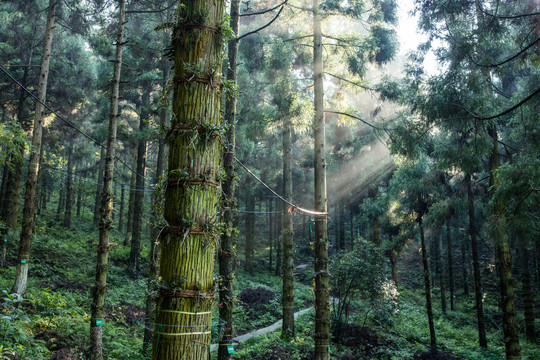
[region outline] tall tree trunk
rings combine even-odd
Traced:
[[[152,195],[152,228],[150,238],[151,246],[149,254],[149,260],[148,281],[147,286],[149,292],[146,299],[146,320],[143,342],[143,350],[146,351],[151,344],[152,335],[151,326],[152,319],[155,319],[155,309],[156,307],[155,298],[151,292],[153,285],[157,279],[160,255],[160,245],[159,240],[161,231],[161,227],[157,225],[160,220],[161,214],[159,213],[160,207],[158,195],[154,192]],[[165,139],[159,139],[156,169],[154,180],[154,184],[158,184],[165,173],[166,169],[166,164],[165,160],[166,152],[166,146]],[[168,108],[163,106],[160,110],[159,121],[159,126],[163,129],[166,127],[168,115]],[[163,88],[166,88],[169,77],[168,63],[163,70]],[[169,94],[165,94],[167,100]]]
[[[76,210],[76,215],[79,219],[81,215],[82,199],[82,195],[83,187],[82,180],[79,179],[77,186],[77,191]]]
[[[57,209],[55,218],[56,222],[60,222],[62,213],[64,211],[65,207],[65,185],[60,185],[61,187],[59,193]]]
[[[485,326],[485,322],[483,308],[483,299],[481,281],[480,261],[479,256],[475,215],[474,206],[474,200],[471,182],[471,176],[467,172],[465,179],[467,186],[469,222],[469,234],[471,241],[473,264],[474,289],[475,293],[475,303],[480,347],[487,348],[487,342]]]
[[[326,170],[324,101],[322,43],[321,16],[319,12],[319,0],[313,0],[313,19],[314,49],[313,66],[314,88],[314,107],[315,113],[313,125],[314,131],[314,165],[315,211],[327,213]],[[327,360],[331,357],[329,353],[330,339],[330,315],[329,292],[328,255],[327,220],[326,216],[317,216],[315,220],[315,331],[314,335],[315,349],[315,360]]]
[[[282,244],[280,236],[278,235],[281,232],[283,219],[282,216],[276,216],[275,221],[275,232],[274,230],[275,238],[275,275],[278,276],[281,274],[282,266]],[[281,211],[279,210],[284,204],[276,197],[276,211]]]
[[[132,171],[131,176],[129,196],[128,207],[126,230],[126,235],[124,241],[124,246],[128,246],[131,244],[132,236],[133,224],[134,202],[136,191],[135,192],[136,181],[137,153],[135,153],[132,165]]]
[[[121,186],[120,209],[119,210],[118,230],[120,232],[122,232],[124,224],[123,222],[124,218],[124,207],[125,191],[125,187],[123,183]]]
[[[433,354],[437,351],[436,337],[434,325],[432,305],[432,297],[430,281],[430,275],[428,263],[428,258],[425,239],[424,234],[423,222],[421,216],[418,220],[420,230],[421,246],[422,259],[424,280],[425,289],[426,307],[428,319],[430,335],[430,349]]]
[[[398,285],[398,276],[397,257],[397,252],[393,249],[390,250],[389,258],[391,266],[391,272],[392,280],[393,280],[396,287],[397,289]]]
[[[446,230],[447,250],[448,274],[449,280],[450,302],[450,308],[452,311],[456,311],[455,302],[455,283],[454,278],[453,255],[453,249],[452,240],[449,220],[446,223]]]
[[[467,248],[467,243],[464,238],[461,243],[461,251],[462,265],[462,269],[463,287],[464,295],[467,296],[469,295],[469,284],[468,269]]]
[[[226,137],[225,153],[223,155],[223,166],[225,170],[226,177],[222,187],[222,199],[225,209],[223,220],[227,229],[221,235],[218,257],[220,281],[219,302],[219,316],[225,322],[222,336],[219,343],[217,360],[230,360],[232,355],[229,350],[232,345],[234,335],[233,320],[234,298],[233,290],[235,254],[235,233],[233,229],[235,204],[234,197],[235,193],[234,178],[235,134],[237,98],[235,94],[225,99],[224,125],[228,126]],[[227,80],[231,85],[236,86],[237,70],[238,40],[233,39],[228,42],[228,55]],[[239,35],[239,10],[240,0],[231,0],[230,11],[230,26],[233,33]]]
[[[12,291],[19,294],[24,294],[27,286],[27,279],[32,237],[35,223],[35,210],[37,199],[38,176],[39,172],[43,127],[44,107],[40,102],[36,102],[32,139],[32,147],[33,151],[30,155],[26,185],[22,224],[18,254],[18,258],[15,279]],[[45,102],[46,97],[50,58],[52,49],[55,17],[57,0],[49,0],[49,4],[40,71],[37,96],[40,101]]]
[[[434,241],[437,248],[437,257],[436,261],[437,267],[436,273],[437,271],[439,278],[440,291],[441,297],[441,308],[444,314],[448,313],[447,312],[446,293],[445,275],[443,259],[442,250],[443,235],[440,231],[439,234],[433,238]]]
[[[63,223],[64,227],[69,228],[71,227],[72,212],[73,192],[73,145],[74,147],[72,140],[68,145],[68,150],[67,148],[68,156],[68,160],[67,167],[68,167],[66,184],[65,209],[64,219]]]
[[[251,274],[253,274],[254,247],[255,227],[255,194],[249,194],[246,203],[246,232],[245,237],[246,241],[245,252],[245,269]]]
[[[339,241],[340,241],[339,245],[339,249],[344,250],[345,250],[346,246],[345,229],[344,205],[342,201],[340,201],[339,206]],[[380,237],[380,231],[379,233],[379,239]]]
[[[269,268],[270,272],[273,268],[273,248],[274,236],[273,213],[272,215],[273,209],[273,199],[269,197],[267,207],[269,212],[268,217],[269,239],[268,237],[269,245]]]
[[[520,268],[522,287],[522,294],[524,305],[525,330],[527,341],[534,344],[536,340],[535,319],[534,302],[531,285],[531,279],[527,249],[527,245],[526,232],[522,229],[517,230],[519,252],[520,264],[521,270]]]
[[[25,149],[21,146],[20,151],[20,159],[16,159],[12,157],[11,166],[11,170],[7,164],[4,168],[2,187],[2,205],[0,208],[2,221],[5,223],[5,227],[1,230],[0,268],[6,267],[7,241],[7,235],[9,230],[16,230],[19,207],[20,192],[22,180],[23,166],[23,161]],[[21,88],[18,101],[17,118],[23,129],[27,132],[31,131],[30,126],[23,120],[26,107],[25,102],[26,97],[24,89]],[[24,68],[22,83],[23,85],[27,84],[29,66]],[[32,49],[28,58],[28,65],[31,64],[32,56]]]
[[[99,208],[100,209],[101,194],[103,186],[102,179],[103,181],[103,174],[105,166],[106,149],[102,146],[100,154],[100,159],[99,163],[98,174],[95,197],[93,215],[94,213],[94,222],[97,226],[100,218]]]
[[[114,164],[116,149],[117,128],[119,101],[119,91],[121,72],[123,49],[123,39],[125,20],[125,0],[118,0],[119,11],[114,68],[111,98],[107,144],[102,192],[100,209],[99,232],[99,239],[97,253],[95,284],[92,290],[93,300],[91,310],[90,335],[91,341],[91,360],[101,360],[103,356],[102,339],[103,319],[104,315],[103,310],[106,291],[108,266],[109,234],[112,228]]]
[[[144,196],[146,160],[146,140],[142,138],[144,130],[146,129],[148,123],[150,100],[150,89],[143,89],[141,114],[140,118],[139,127],[140,136],[137,149],[137,154],[136,181],[134,203],[133,225],[131,247],[128,269],[131,274],[135,274],[139,271],[140,265],[139,261],[141,237],[142,233],[143,203]]]
[[[489,232],[491,237],[495,243],[496,249],[496,264],[499,281],[500,301],[502,316],[504,339],[507,360],[514,360],[521,359],[521,354],[516,317],[516,310],[514,296],[514,289],[511,269],[512,269],[510,249],[508,239],[505,211],[505,205],[499,198],[493,198],[493,214],[490,220],[490,227]],[[488,132],[492,140],[492,151],[489,158],[490,174],[490,188],[493,195],[500,185],[500,180],[498,172],[500,164],[498,145],[498,137],[495,125],[489,127]]]
[[[288,339],[294,336],[294,282],[293,276],[294,266],[294,233],[292,208],[283,205],[283,227],[281,236],[283,247],[283,268],[282,277],[283,281],[282,290],[282,305],[283,309],[282,313],[283,317],[282,328],[282,338]],[[291,119],[287,116],[283,121],[283,184],[284,196],[287,201],[292,202],[292,128]]]
[[[218,28],[224,19],[225,1],[186,0],[174,34],[175,86],[173,105],[174,114],[169,141],[169,178],[166,192],[164,216],[168,224],[162,243],[162,254],[159,273],[163,284],[159,294],[154,333],[152,360],[200,360],[207,359],[211,338],[212,310],[214,306],[214,251],[218,238],[216,225],[221,192],[217,173],[221,166],[221,144],[218,131],[221,119],[220,67],[215,65],[221,63],[221,34]],[[198,75],[186,72],[190,68],[186,64],[198,65]]]

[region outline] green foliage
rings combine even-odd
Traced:
[[[8,119],[4,122],[0,123],[0,165],[5,165],[6,163],[12,166],[11,161],[22,161],[22,154],[29,150],[30,144],[26,135],[19,122],[15,120]]]

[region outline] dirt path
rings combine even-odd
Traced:
[[[239,344],[244,342],[252,338],[264,335],[281,329],[282,325],[282,320],[280,320],[266,327],[258,329],[243,335],[237,336],[233,338],[233,344]],[[295,320],[300,316],[308,312],[313,309],[313,307],[309,307],[294,313],[294,318]],[[299,273],[304,271],[310,264],[310,263],[299,264],[295,269],[295,273]],[[216,351],[218,345],[216,344],[211,346],[211,351]]]

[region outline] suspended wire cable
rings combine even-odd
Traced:
[[[289,205],[293,208],[293,211],[298,211],[303,212],[307,214],[318,216],[326,216],[329,214],[326,212],[318,212],[302,208],[290,202],[284,198],[276,192],[269,186],[265,183],[241,162],[235,157],[235,161],[239,164],[253,177],[266,188],[282,201]]]
[[[29,90],[9,73],[1,64],[0,66],[0,70],[6,74],[11,80],[19,86],[35,100],[45,107],[48,110],[69,126],[75,130],[83,136],[91,141],[100,147],[106,149],[106,146],[102,144],[97,140],[84,132],[76,126],[71,122],[59,114],[42,101]],[[138,173],[134,170],[121,159],[117,156],[115,156],[115,159],[122,163],[126,168],[135,173],[146,180],[150,180],[143,175]]]

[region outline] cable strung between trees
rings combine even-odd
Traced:
[[[27,93],[36,101],[42,105],[53,114],[54,114],[61,120],[69,126],[88,139],[93,142],[100,147],[106,149],[106,146],[100,143],[99,141],[87,134],[77,127],[71,122],[59,114],[46,104],[42,101],[29,90],[9,73],[1,64],[0,66],[0,70],[6,74],[9,78],[19,86]],[[121,159],[117,156],[114,157],[128,169],[133,172],[136,172]],[[147,180],[149,180],[142,175],[137,173],[137,175],[142,177]]]
[[[266,188],[282,201],[291,206],[293,212],[299,211],[308,214],[318,216],[326,216],[329,214],[326,212],[318,212],[302,208],[288,201],[280,195],[258,177],[254,173],[235,157],[235,161],[239,164],[253,177]]]

